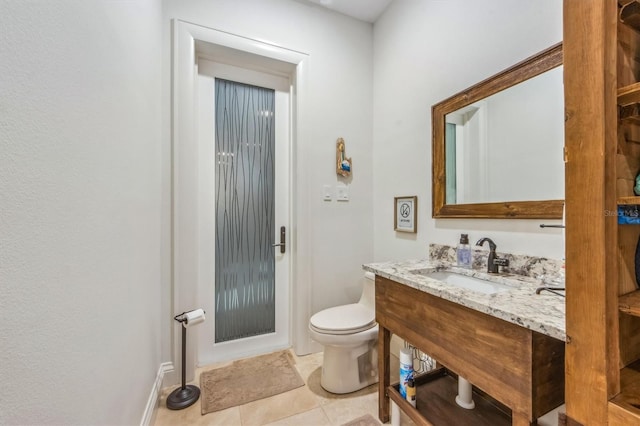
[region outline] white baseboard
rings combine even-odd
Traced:
[[[154,383],[141,420],[140,426],[151,426],[154,422],[159,404],[161,394],[161,390],[163,387],[163,382],[166,374],[171,373],[175,370],[172,362],[161,363]]]

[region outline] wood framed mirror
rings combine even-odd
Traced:
[[[562,80],[562,43],[559,43],[437,104],[432,107],[432,218],[474,218],[561,219],[564,201],[564,106]]]

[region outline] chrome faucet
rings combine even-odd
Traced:
[[[483,246],[484,242],[488,242],[490,251],[488,257],[487,268],[487,272],[496,274],[499,272],[498,267],[501,266],[509,266],[509,260],[504,258],[497,257],[496,252],[497,245],[489,238],[485,237],[477,241],[476,246]]]

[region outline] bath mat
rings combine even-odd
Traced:
[[[294,366],[291,354],[287,350],[236,361],[227,366],[203,372],[200,377],[200,386],[202,395],[201,408],[202,415],[247,403],[282,393],[303,386],[304,382]]]
[[[379,426],[382,424],[374,418],[374,417],[369,414],[362,416],[342,425],[343,426]]]

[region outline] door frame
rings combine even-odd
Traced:
[[[202,50],[209,58],[215,50],[210,47],[239,51],[276,62],[290,64],[291,92],[291,155],[290,274],[291,290],[290,294],[291,324],[290,334],[294,350],[298,354],[308,353],[311,346],[307,325],[310,312],[310,273],[311,265],[309,193],[308,180],[304,172],[309,164],[307,150],[302,143],[307,105],[307,86],[309,55],[291,49],[175,19],[172,21],[173,33],[172,106],[172,204],[171,220],[172,226],[172,312],[168,313],[171,317],[182,312],[198,308],[198,233],[198,186],[197,147],[198,142],[195,110],[196,100],[196,58]],[[186,359],[181,361],[181,324],[171,321],[172,359],[174,366],[185,363],[187,381],[193,380],[195,374],[197,338],[187,339]],[[265,62],[264,67],[270,68],[270,64]],[[178,381],[175,373],[173,383]]]

